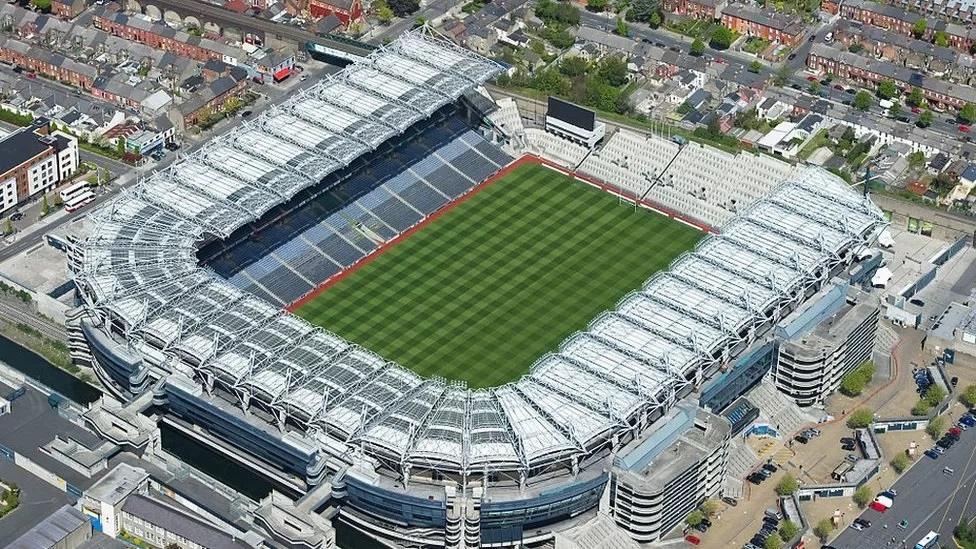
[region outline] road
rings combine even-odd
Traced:
[[[935,460],[922,455],[917,463],[896,482],[894,487],[898,495],[892,508],[883,514],[870,509],[865,510],[860,516],[873,524],[862,532],[847,528],[830,544],[838,549],[914,547],[915,543],[930,531],[938,531],[944,547],[951,546],[952,529],[962,520],[967,520],[976,514],[976,434],[976,430],[971,429],[962,433],[961,440],[941,457]],[[923,449],[929,446],[928,438],[922,431],[918,433]],[[897,527],[901,520],[908,520],[908,527],[904,530]],[[955,470],[951,475],[942,473],[945,466]],[[951,418],[958,420],[958,411]],[[896,543],[890,543],[893,536]]]

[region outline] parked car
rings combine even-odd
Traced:
[[[23,212],[17,211],[19,212],[14,212],[10,217],[11,221],[17,221],[23,219],[25,214]]]
[[[904,519],[898,523],[898,527],[901,529],[907,529],[909,523],[907,519]]]
[[[970,129],[970,126],[963,124],[962,124],[958,126],[958,130],[961,132],[965,133],[969,133]]]
[[[729,496],[722,496],[722,501],[731,506],[737,506],[737,499],[733,497]]]
[[[940,454],[933,449],[929,449],[924,452],[925,453],[923,454],[932,459],[938,459],[938,458]]]
[[[798,435],[793,439],[801,444],[805,444],[809,442],[808,438],[802,435]]]
[[[775,473],[778,469],[775,464],[770,463],[766,463],[761,467],[764,469],[772,473]]]
[[[954,376],[950,379],[950,383],[952,387],[956,387],[958,384],[959,378]]]
[[[955,435],[957,437],[961,436],[962,430],[958,427],[953,426],[955,427],[952,427],[948,430],[949,434]]]
[[[869,528],[871,526],[871,522],[865,519],[861,518],[857,518],[852,522],[859,524],[863,527],[865,528]]]
[[[975,420],[970,416],[963,416],[960,421],[969,427],[971,427],[976,426],[976,420]]]
[[[855,521],[848,527],[854,530],[860,531],[866,529],[861,524],[856,521]]]
[[[920,108],[916,106],[911,108],[911,112],[915,114],[919,114],[921,112]]]

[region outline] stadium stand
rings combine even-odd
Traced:
[[[856,250],[871,243],[886,223],[883,212],[836,177],[816,168],[803,169],[727,221],[722,229],[673,262],[668,273],[658,275],[530,367],[526,377],[502,387],[477,392],[437,378],[426,379],[282,310],[281,306],[313,280],[296,265],[349,266],[394,231],[377,206],[414,188],[448,198],[458,196],[494,169],[473,133],[459,132],[401,171],[380,163],[372,168],[390,182],[360,177],[377,156],[390,156],[389,144],[418,148],[428,139],[418,121],[431,119],[466,92],[503,71],[500,65],[459,48],[420,27],[379,48],[361,63],[327,78],[165,170],[152,175],[88,215],[92,233],[69,254],[82,305],[70,318],[72,341],[82,341],[99,378],[123,399],[153,388],[178,413],[194,416],[235,445],[312,484],[321,482],[326,460],[346,461],[353,454],[371,461],[405,487],[420,472],[474,479],[483,475],[493,485],[524,486],[530,477],[550,477],[557,470],[579,472],[595,454],[632,439],[754,341],[757,334],[779,320],[835,272],[848,268]],[[258,177],[220,177],[223,168],[203,153],[221,151],[244,162],[252,159],[272,170]],[[597,501],[606,476],[571,485],[582,501]],[[508,514],[509,502],[484,502],[483,516]],[[199,258],[228,256],[224,265],[203,268]],[[283,222],[297,204],[310,206],[297,214],[298,228]],[[441,504],[437,501],[410,496],[411,509]],[[353,501],[357,479],[350,477],[344,488]],[[285,144],[271,152],[257,146],[262,143]],[[377,514],[401,505],[380,502]],[[203,178],[191,166],[216,170]],[[417,72],[397,67],[400,62],[419,66]],[[405,199],[421,213],[431,208]],[[378,191],[380,201],[359,202]]]
[[[580,171],[622,189],[630,195],[644,196],[649,188],[656,183],[678,154],[680,147],[677,143],[655,136],[648,136],[625,130],[619,130],[608,139],[602,148],[590,155],[580,167]]]
[[[525,134],[526,148],[528,152],[547,158],[558,164],[574,170],[583,160],[589,152],[587,148],[537,128],[525,128]]]
[[[209,248],[203,263],[236,286],[279,305],[290,304],[390,240],[414,226],[452,200],[468,191],[513,159],[472,131],[455,115],[402,142],[416,145],[399,148],[397,158],[385,157],[335,184],[314,200],[300,206],[254,232],[259,237],[243,239],[234,246]],[[406,151],[420,155],[411,163]],[[427,148],[433,143],[442,145],[432,150]]]

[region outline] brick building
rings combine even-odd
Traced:
[[[840,6],[839,13],[843,18],[876,26],[903,35],[910,35],[917,21],[925,17],[890,5],[877,3],[865,0],[846,0]],[[923,39],[931,39],[934,26],[929,26]]]
[[[55,52],[14,39],[0,36],[0,61],[22,68],[29,76],[31,73],[43,75],[49,78],[86,90],[90,90],[97,76],[97,68],[75,61]]]
[[[237,53],[233,48],[212,40],[190,35],[184,32],[175,30],[166,25],[154,23],[141,16],[130,16],[120,12],[116,12],[107,6],[95,14],[92,21],[94,27],[118,37],[147,45],[151,47],[203,62],[213,59],[233,64],[237,63]]]
[[[242,97],[245,93],[248,79],[246,71],[239,68],[232,68],[227,75],[221,76],[210,82],[200,87],[190,99],[170,109],[169,118],[176,129],[181,132],[190,126],[197,124],[203,119],[220,111],[227,100],[232,97]]]
[[[750,6],[740,5],[733,5],[723,9],[721,19],[723,25],[741,34],[749,36],[756,36],[774,42],[791,46],[797,45],[800,41],[804,32],[805,28],[799,20],[774,11],[764,11]]]
[[[316,19],[323,18],[333,14],[341,22],[344,27],[348,27],[350,23],[360,20],[363,12],[361,0],[309,0],[308,5],[308,9],[311,16]]]
[[[51,5],[51,13],[64,19],[73,19],[82,13],[87,6],[86,1],[84,0],[52,0]]]
[[[59,131],[51,132],[50,123],[45,119],[39,119],[30,126],[16,131],[0,140],[0,212],[5,212],[28,200],[52,189],[60,182],[75,172],[79,164],[77,139]]]
[[[822,44],[814,44],[807,58],[807,66],[812,70],[833,75],[860,84],[874,86],[886,80],[894,81],[903,91],[909,91],[913,88],[920,88],[929,103],[946,108],[959,109],[969,102],[976,102],[976,91],[973,87],[945,82],[937,79],[926,77],[909,68],[884,61],[868,58]]]
[[[718,19],[723,8],[727,3],[723,0],[665,0],[663,6],[665,11],[692,18],[702,20],[711,20]]]

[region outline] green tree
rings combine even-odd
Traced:
[[[795,477],[792,474],[788,473],[776,484],[775,490],[778,495],[783,496],[791,495],[799,489],[799,484]]]
[[[783,64],[777,71],[774,79],[774,83],[779,86],[782,86],[786,84],[793,72],[787,64]]]
[[[705,46],[704,42],[700,39],[696,38],[692,43],[690,47],[690,54],[696,56],[701,56],[705,50]]]
[[[933,43],[938,46],[943,47],[949,47],[949,39],[947,34],[945,31],[939,30],[934,33],[933,39]]]
[[[42,195],[41,212],[40,210],[41,216],[45,216],[49,214],[51,209],[46,194]]]
[[[631,5],[626,15],[628,21],[652,23],[652,17],[656,14],[660,20],[660,11],[661,5],[660,0],[632,0]],[[663,21],[658,21],[658,26]]]
[[[4,222],[3,233],[6,236],[13,234],[14,230],[11,219],[7,217]]]
[[[733,31],[723,26],[719,26],[712,34],[710,38],[710,44],[712,48],[720,50],[727,50],[735,39],[735,35]]]
[[[907,103],[913,106],[918,107],[922,107],[925,100],[923,93],[921,89],[917,87],[913,87],[910,91],[907,98]]]
[[[796,524],[791,521],[787,519],[782,522],[779,529],[779,535],[783,542],[787,542],[793,539],[799,532],[799,528]]]
[[[933,407],[939,404],[947,395],[946,391],[940,387],[935,385],[932,385],[926,390],[924,399],[929,406]]]
[[[389,23],[393,19],[394,15],[392,10],[385,0],[381,0],[373,4],[376,10],[377,17],[381,23]]]
[[[853,411],[848,418],[846,423],[848,427],[855,429],[868,427],[873,421],[873,413],[871,409],[867,408],[860,408]]]
[[[539,72],[533,80],[532,87],[549,95],[560,95],[568,92],[570,85],[566,78],[561,75],[557,69],[549,68]]]
[[[30,0],[30,4],[34,6],[39,11],[45,13],[50,13],[52,1],[50,0]]]
[[[586,10],[592,12],[598,13],[603,12],[607,10],[609,4],[608,0],[587,0],[586,5]]]
[[[420,8],[419,0],[386,0],[388,6],[397,17],[402,17],[410,15],[416,12]]]
[[[923,128],[930,126],[932,123],[934,116],[931,110],[925,109],[920,113],[917,125]]]
[[[927,21],[923,18],[921,18],[913,25],[912,32],[915,38],[919,39],[923,37],[926,31],[927,27]]]
[[[909,460],[907,456],[904,452],[902,452],[895,455],[892,459],[890,463],[892,467],[897,473],[901,473],[905,471],[909,464]]]
[[[782,549],[783,545],[783,542],[779,536],[770,535],[765,541],[763,547],[765,549]]]
[[[925,165],[926,159],[924,152],[920,151],[914,151],[907,156],[908,163],[911,168],[917,168],[921,167]],[[976,397],[976,386],[973,386],[974,390],[973,396]]]
[[[959,111],[958,115],[961,120],[968,124],[971,124],[976,121],[976,104],[968,103]]]
[[[940,438],[946,431],[947,427],[947,423],[944,417],[940,416],[936,416],[929,421],[925,431],[934,439]]]
[[[871,96],[866,90],[861,90],[856,93],[853,101],[853,105],[856,109],[864,111],[868,110],[873,102]]]
[[[834,524],[830,518],[822,518],[814,527],[813,532],[822,542],[826,542],[832,532],[835,528]]]
[[[626,62],[622,56],[611,55],[601,59],[597,72],[601,79],[611,86],[616,87],[621,86],[627,82],[628,71]]]
[[[588,68],[588,61],[584,58],[580,56],[567,56],[562,59],[559,64],[559,71],[564,75],[570,77],[575,77],[584,75]]]
[[[893,80],[885,80],[878,85],[876,91],[878,96],[882,99],[890,99],[894,97],[898,94],[898,90]]]
[[[972,408],[972,407],[976,406],[976,385],[967,385],[963,390],[960,396],[960,401],[968,407]]]
[[[658,29],[663,22],[663,17],[659,11],[654,11],[651,15],[648,21],[648,25],[653,29]]]
[[[615,33],[620,36],[626,37],[629,36],[629,27],[625,20],[621,18],[617,18],[616,23]]]
[[[865,508],[872,499],[872,493],[870,489],[867,485],[862,485],[855,490],[852,498],[855,504],[860,508]]]
[[[126,141],[124,137],[118,137],[116,141],[116,151],[119,155],[123,155],[125,153]]]
[[[693,511],[686,517],[685,522],[690,526],[694,527],[700,524],[705,517],[701,511],[697,509]]]
[[[701,503],[700,509],[706,517],[711,517],[715,516],[718,512],[720,506],[718,501],[714,499],[707,499]]]
[[[762,65],[758,60],[753,60],[750,64],[748,68],[749,71],[757,74],[761,71],[763,66]]]
[[[812,80],[814,81],[810,81],[808,86],[808,90],[811,94],[815,94],[819,93],[821,86],[822,85],[818,82],[820,81]]]

